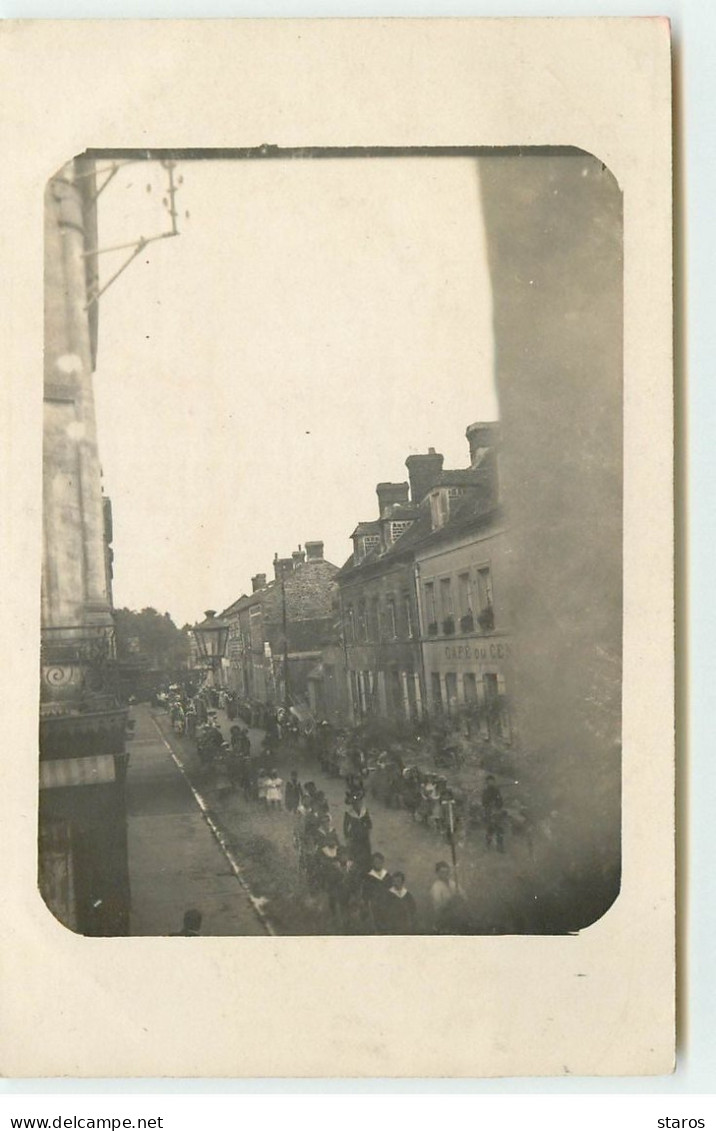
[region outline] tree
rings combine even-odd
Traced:
[[[139,663],[149,668],[170,673],[185,667],[190,655],[190,645],[187,627],[178,629],[168,612],[161,614],[153,607],[146,607],[139,612],[125,608],[114,610],[118,660]]]

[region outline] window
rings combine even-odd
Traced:
[[[389,685],[391,701],[391,713],[402,715],[404,712],[402,682],[398,670],[391,670],[389,674]]]
[[[487,566],[477,569],[479,605],[481,609],[493,604],[492,584],[490,567]]]
[[[472,606],[473,602],[472,585],[471,578],[469,572],[464,572],[458,576],[458,602],[460,621],[460,628],[461,632],[471,632],[474,628],[474,619]]]
[[[358,608],[357,626],[358,630],[358,639],[363,642],[367,641],[368,637],[367,632],[367,618],[365,601],[360,601]]]
[[[502,737],[502,713],[500,707],[498,676],[493,673],[484,673],[483,682],[485,697],[485,708],[488,726],[492,736]]]
[[[263,651],[263,637],[261,609],[260,604],[249,608],[251,649],[255,651]]]
[[[449,510],[450,506],[447,490],[443,488],[433,492],[430,496],[431,515],[432,527],[435,529],[442,527],[449,518]]]
[[[491,571],[489,565],[477,569],[479,610],[477,619],[480,629],[485,632],[494,630],[494,616]]]
[[[453,614],[452,578],[442,578],[440,581],[440,588],[441,610],[444,618]]]
[[[431,675],[431,691],[432,695],[433,709],[438,711],[442,709],[442,694],[440,673],[434,672]]]
[[[476,705],[478,701],[476,677],[474,673],[465,673],[463,676],[463,686],[465,703],[472,706]]]
[[[414,634],[413,625],[413,617],[409,593],[403,593],[403,605],[405,618],[406,634],[408,638],[412,638]]]
[[[452,584],[451,578],[442,578],[440,581],[440,598],[442,617],[442,629],[444,634],[449,635],[455,632],[455,627],[453,603]]]
[[[353,607],[349,606],[346,612],[345,623],[346,643],[355,643],[355,616]]]
[[[437,635],[437,618],[434,582],[426,582],[424,588],[425,606],[428,635]]]
[[[455,486],[447,488],[447,495],[449,499],[464,496],[465,492],[465,488],[461,487],[456,487]]]
[[[364,554],[366,555],[380,545],[380,535],[375,534],[373,535],[368,535],[364,536],[363,540]]]
[[[397,541],[412,525],[412,520],[403,520],[399,521],[391,521],[391,538],[392,542]]]
[[[378,598],[373,598],[371,602],[371,611],[369,629],[369,636],[371,640],[379,641],[381,637],[380,624],[380,610]]]
[[[457,675],[453,672],[449,672],[445,674],[445,686],[448,711],[454,711],[457,706]]]
[[[392,598],[388,600],[386,608],[386,633],[388,639],[397,639],[395,602]]]

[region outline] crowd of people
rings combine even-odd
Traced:
[[[270,720],[264,712],[260,755],[255,757],[248,730],[246,705],[232,703],[231,696],[211,688],[189,695],[177,686],[157,700],[167,710],[174,731],[194,740],[201,765],[211,771],[216,790],[239,790],[245,800],[270,812],[281,812],[293,821],[292,840],[297,856],[297,866],[309,892],[322,902],[336,930],[346,933],[408,934],[419,932],[455,933],[467,929],[466,904],[449,865],[441,860],[436,866],[435,878],[427,895],[428,914],[420,916],[414,894],[409,889],[404,871],[387,869],[385,854],[374,850],[372,842],[373,823],[366,801],[365,783],[369,769],[361,747],[340,735],[337,742],[323,727],[316,741],[309,743],[323,772],[329,772],[327,763],[338,746],[337,768],[345,784],[344,806],[338,828],[325,793],[313,780],[299,781],[298,770],[291,770],[285,781],[270,760],[282,744],[293,737],[293,725],[286,712],[274,712]],[[229,741],[225,740],[216,716],[222,708],[231,724]],[[257,715],[253,710],[248,721],[252,726]]]
[[[486,774],[480,793],[471,795],[448,780],[447,774],[406,760],[400,749],[377,749],[368,745],[358,729],[337,729],[324,721],[303,730],[293,709],[245,700],[226,688],[206,687],[195,693],[175,685],[160,697],[161,704],[169,711],[174,731],[196,740],[201,763],[227,778],[231,788],[241,787],[247,797],[267,799],[268,781],[277,772],[268,768],[266,763],[280,759],[280,752],[300,744],[325,775],[359,781],[370,780],[371,799],[404,811],[446,840],[463,836],[467,828],[482,830],[487,848],[504,853],[508,833],[523,841],[530,856],[533,852],[533,829],[528,807],[513,800],[509,809],[493,774]],[[434,761],[440,766],[449,761],[453,748],[444,732],[432,737]],[[262,770],[252,756],[248,727],[263,729],[261,759],[266,767]],[[230,742],[226,742],[217,721],[217,710],[224,710],[230,723]]]
[[[232,691],[213,687],[199,689],[174,685],[157,697],[157,705],[167,709],[174,731],[195,741],[197,755],[217,791],[239,791],[248,803],[291,816],[298,868],[310,892],[321,900],[337,930],[359,933],[411,933],[428,930],[457,933],[467,930],[468,911],[453,870],[444,860],[436,864],[435,877],[423,905],[430,909],[421,915],[402,871],[389,871],[383,854],[372,851],[372,822],[365,791],[370,790],[371,801],[401,809],[450,844],[463,837],[468,826],[480,827],[487,848],[503,854],[507,831],[522,834],[532,855],[532,832],[526,808],[508,811],[495,775],[487,774],[477,798],[450,784],[446,774],[405,762],[400,749],[370,749],[357,730],[338,730],[325,723],[302,729],[297,715],[285,708],[243,701]],[[277,766],[292,760],[299,743],[305,754],[327,776],[341,778],[345,784],[345,804],[338,829],[325,794],[314,781],[300,782],[296,769],[284,780]],[[228,742],[224,737],[216,715],[223,709],[230,724]],[[253,749],[248,727],[263,730],[259,752]],[[443,764],[449,760],[443,741]]]

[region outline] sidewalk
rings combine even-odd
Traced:
[[[172,759],[146,704],[133,708],[135,735],[130,744],[130,762],[127,780],[128,834],[131,899],[130,933],[134,936],[168,935],[181,929],[184,911],[193,906],[203,913],[202,935],[210,936],[265,935],[265,931],[201,812],[188,784]]]

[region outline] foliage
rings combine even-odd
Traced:
[[[187,628],[179,629],[174,623],[169,613],[160,614],[155,608],[147,607],[139,612],[125,608],[114,611],[117,646],[117,656],[120,661],[134,661],[151,668],[169,673],[185,667],[190,655],[190,642]]]

